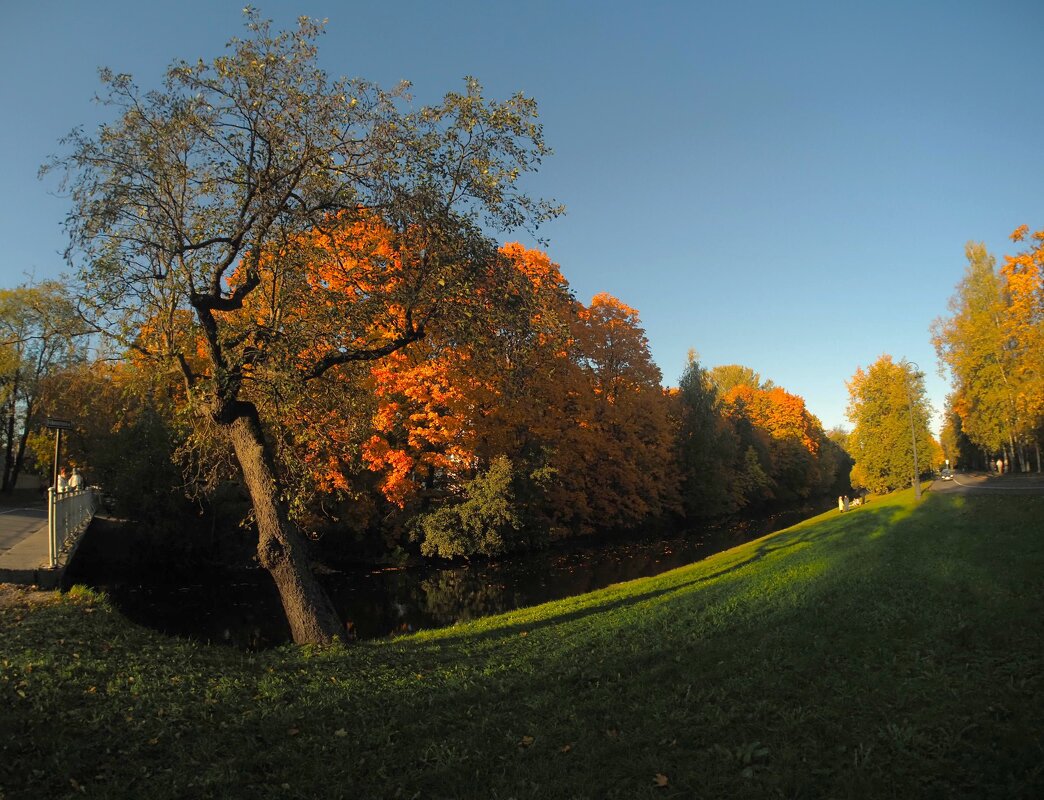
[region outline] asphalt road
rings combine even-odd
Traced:
[[[999,475],[977,472],[964,473],[956,472],[952,480],[946,481],[937,478],[931,485],[932,493],[947,494],[955,493],[962,494],[1044,494],[1044,476],[1036,473]]]

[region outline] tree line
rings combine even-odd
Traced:
[[[285,371],[294,370],[301,353],[289,350],[277,372],[252,370],[242,393],[257,408],[291,521],[311,534],[326,533],[377,548],[403,548],[434,556],[496,556],[574,536],[597,535],[785,507],[847,489],[851,461],[800,398],[739,364],[704,368],[692,353],[677,388],[664,389],[636,309],[605,293],[584,304],[575,299],[557,264],[541,251],[510,243],[500,248],[498,267],[517,291],[513,301],[526,311],[487,319],[472,312],[466,340],[454,325],[431,324],[423,339],[378,359],[336,370],[304,391],[289,391]],[[53,442],[39,424],[46,415],[73,418],[68,455],[112,495],[121,514],[132,517],[175,514],[183,497],[212,510],[233,495],[243,476],[230,443],[210,417],[196,413],[179,361],[200,376],[208,370],[204,333],[187,313],[174,313],[171,328],[160,335],[158,321],[143,322],[131,349],[88,361],[72,298],[64,299],[65,323],[52,338],[67,344],[66,354],[35,380],[32,404],[23,403],[10,418],[41,474],[50,474]],[[316,308],[273,304],[268,292],[260,309],[246,302],[235,324],[274,326],[267,314],[295,315],[302,325]],[[325,259],[307,266],[325,293],[336,284]],[[53,298],[60,287],[20,287],[17,295]],[[180,343],[176,356],[158,357],[157,338]]]
[[[84,426],[93,466],[122,451],[105,482],[123,497],[147,495],[150,478],[169,499],[173,463],[184,487],[213,500],[233,482],[245,490],[260,564],[272,574],[296,641],[326,641],[341,629],[331,604],[310,569],[306,534],[328,522],[359,535],[377,531],[391,543],[412,542],[431,555],[494,554],[551,537],[643,525],[666,516],[718,514],[808,495],[834,480],[840,459],[798,397],[759,385],[717,393],[694,359],[678,392],[663,391],[635,310],[606,295],[581,305],[546,254],[496,242],[490,232],[536,228],[562,211],[558,204],[527,195],[520,183],[549,153],[533,100],[519,93],[502,101],[487,98],[474,78],[433,105],[414,107],[407,83],[388,91],[362,79],[332,79],[317,64],[321,24],[307,18],[282,33],[248,7],[246,33],[212,61],[174,62],[160,87],[142,91],[131,76],[103,69],[101,103],[113,117],[93,132],[75,129],[52,164],[73,206],[67,219],[77,316],[110,342],[113,358],[86,365],[70,358],[52,391]],[[33,408],[23,400],[17,412],[29,421]],[[147,458],[158,449],[173,453],[171,460]]]
[[[915,450],[936,461],[922,379],[915,366],[885,358],[852,377],[851,431],[826,431],[800,398],[740,364],[706,368],[692,352],[676,388],[665,389],[636,310],[606,293],[580,303],[548,253],[497,238],[519,228],[532,233],[563,209],[523,191],[522,182],[549,153],[533,100],[521,94],[494,101],[473,78],[437,103],[415,108],[407,84],[388,90],[359,79],[331,79],[316,63],[321,24],[303,17],[295,30],[280,32],[247,8],[247,34],[212,61],[174,62],[160,88],[143,91],[130,76],[102,69],[103,104],[114,117],[93,132],[72,131],[52,164],[69,196],[70,286],[28,286],[6,293],[0,314],[8,328],[1,345],[6,487],[11,487],[27,451],[49,466],[49,447],[37,424],[42,414],[74,418],[70,455],[110,492],[127,517],[175,518],[186,499],[232,522],[247,521],[257,537],[257,560],[272,575],[297,642],[323,642],[340,633],[340,622],[309,564],[309,538],[444,557],[493,556],[572,536],[592,536],[784,506],[859,486],[882,492],[910,481]],[[1025,401],[1009,399],[1009,446],[1027,442]],[[1026,264],[1011,269],[1014,293]],[[85,340],[105,351],[88,360]],[[1029,374],[1005,366],[1005,381]],[[1018,294],[1018,314],[1035,314]]]
[[[950,302],[950,314],[934,322],[932,336],[939,358],[951,377],[952,393],[948,398],[942,440],[948,456],[955,462],[985,468],[999,457],[1005,471],[1041,471],[1040,445],[1044,423],[1044,231],[1032,232],[1023,224],[1010,236],[1014,243],[1026,243],[1023,250],[1005,257],[1000,269],[983,244],[971,242],[966,246],[967,269]]]

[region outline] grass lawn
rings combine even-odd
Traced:
[[[1044,496],[927,496],[918,507],[906,491],[841,516],[836,511],[665,575],[460,626],[399,639],[318,650],[287,647],[255,655],[173,640],[134,626],[89,592],[31,597],[8,589],[0,600],[0,798],[388,797],[563,798],[771,797],[1044,798]]]

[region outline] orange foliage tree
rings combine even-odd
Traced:
[[[755,388],[746,384],[736,384],[722,397],[722,405],[725,415],[735,420],[742,417],[755,428],[767,434],[766,440],[769,444],[769,463],[765,466],[777,489],[777,499],[807,498],[818,486],[817,459],[824,436],[821,425],[815,417],[807,411],[803,398],[776,387],[767,390]]]
[[[59,160],[74,207],[67,222],[83,296],[98,324],[123,339],[146,319],[172,318],[174,311],[191,310],[193,326],[205,344],[205,364],[197,371],[182,354],[165,348],[149,354],[153,364],[181,363],[191,407],[229,444],[250,499],[258,533],[258,560],[273,575],[295,642],[324,642],[342,627],[328,597],[311,571],[303,537],[288,509],[289,486],[275,450],[294,451],[293,432],[282,424],[311,386],[365,361],[374,361],[424,338],[428,325],[437,322],[466,340],[471,334],[466,314],[476,296],[497,307],[496,287],[485,288],[499,258],[485,230],[534,227],[560,210],[521,192],[518,181],[547,155],[533,100],[518,94],[502,102],[488,101],[474,78],[433,106],[411,109],[403,89],[389,92],[362,80],[332,80],[319,67],[316,43],[323,25],[303,16],[294,31],[277,32],[251,8],[246,9],[248,35],[231,41],[225,53],[212,61],[175,62],[159,90],[140,91],[128,75],[102,72],[108,91],[102,101],[117,117],[92,134],[77,129],[66,140],[70,153]]]
[[[980,242],[967,244],[968,268],[950,303],[951,314],[933,323],[933,340],[940,358],[950,371],[955,389],[949,404],[960,419],[962,432],[986,453],[1002,454],[1010,468],[1030,469],[1029,446],[1036,450],[1039,470],[1039,440],[1044,431],[1044,315],[1044,285],[1041,268],[1044,257],[1044,230],[1031,235],[1024,225],[1011,234],[1015,242],[1030,240],[1030,246],[1023,252],[1008,257],[998,272],[994,258]]]
[[[673,430],[665,397],[636,311],[608,295],[595,296],[588,308],[572,300],[558,266],[543,253],[510,243],[501,249],[511,274],[526,289],[513,295],[526,324],[507,325],[501,317],[480,346],[460,344],[430,333],[424,345],[370,370],[378,405],[372,417],[373,433],[361,450],[364,463],[380,473],[384,497],[420,520],[426,540],[443,542],[428,549],[445,555],[465,552],[421,518],[430,512],[449,525],[446,506],[475,506],[469,483],[481,480],[487,494],[491,485],[484,472],[496,464],[498,480],[510,473],[510,491],[522,521],[513,536],[522,540],[634,525],[677,508],[677,477],[672,465]],[[492,535],[475,536],[483,547],[509,546]]]
[[[553,486],[553,503],[564,515],[563,523],[586,529],[630,527],[679,509],[678,475],[674,460],[675,427],[670,414],[670,401],[661,386],[661,373],[653,361],[637,311],[604,292],[595,296],[587,307],[577,306],[572,331],[571,352],[574,364],[572,377],[563,383],[568,390],[553,464],[558,477]]]
[[[1002,325],[1013,354],[1016,415],[1023,424],[1023,437],[1032,441],[1036,454],[1037,471],[1042,470],[1039,445],[1044,432],[1044,229],[1029,233],[1028,226],[1023,225],[1014,231],[1011,238],[1016,242],[1029,241],[1029,247],[1016,255],[1006,257],[1000,271],[1006,286],[1008,302]],[[1029,460],[1024,455],[1021,459],[1025,469],[1029,467]]]

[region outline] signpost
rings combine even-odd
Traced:
[[[71,430],[73,427],[72,421],[58,418],[46,418],[44,421],[44,427],[55,430],[55,450],[52,481],[52,488],[57,490],[57,485],[59,469],[61,437],[63,430]]]

